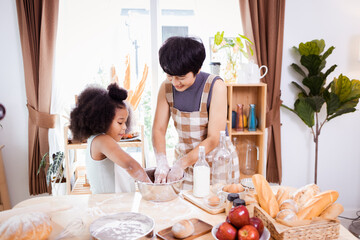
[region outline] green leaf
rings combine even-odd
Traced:
[[[323,50],[325,46],[325,44],[324,40],[313,40],[313,41],[299,44],[299,52],[302,56],[315,55],[320,55],[320,54]]]
[[[253,43],[251,40],[244,35],[238,34],[241,38],[246,40],[247,41],[252,45]]]
[[[325,102],[325,99],[323,97],[319,96],[313,96],[311,97],[305,98],[305,100],[312,108],[315,112],[320,112],[321,108]]]
[[[348,101],[344,103],[341,103],[340,107],[338,109],[354,108],[356,107],[359,101],[359,99],[355,99]]]
[[[311,41],[316,43],[318,47],[320,52],[319,53],[319,54],[323,52],[325,47],[325,41],[322,39],[318,40],[313,40]]]
[[[291,83],[295,85],[303,94],[303,95],[307,97],[308,95],[305,90],[306,89],[304,89],[297,83],[293,81]]]
[[[360,97],[360,81],[358,80],[351,80],[351,89],[350,93],[347,98],[347,102],[348,101],[355,99],[359,99]]]
[[[332,116],[327,118],[327,121],[329,121],[334,118],[344,114],[349,113],[356,111],[356,109],[354,108],[345,108],[347,109],[342,109],[338,111],[333,115]]]
[[[37,172],[37,176],[40,172],[41,168],[45,168],[46,166],[46,158],[48,155],[48,153],[45,153],[42,158],[40,162],[39,167]]]
[[[340,74],[338,78],[334,78],[334,79],[331,86],[331,92],[335,93],[339,98],[340,102],[343,103],[354,99],[358,99],[360,96],[360,83],[358,80],[354,80],[350,81],[349,78]]]
[[[323,61],[332,53],[335,48],[336,47],[331,46],[333,47],[331,47],[322,55],[321,60]]]
[[[304,78],[304,79],[302,83],[310,89],[310,94],[309,92],[310,97],[312,95],[314,96],[319,95],[320,92],[322,88],[325,83],[325,79],[320,76],[311,76]]]
[[[301,64],[305,67],[306,67],[309,72],[309,76],[316,75],[320,72],[320,66],[322,63],[320,56],[311,54],[313,55],[310,55],[302,56],[300,60]]]
[[[339,107],[340,107],[340,103],[339,99],[337,95],[333,93],[328,93],[328,96],[326,96],[327,111],[327,115],[329,116],[336,112]]]
[[[324,73],[326,74],[322,75],[325,77],[323,78],[327,78],[330,73],[334,71],[337,66],[336,64],[332,66]]]
[[[291,67],[297,72],[304,78],[306,77],[306,75],[304,71],[300,68],[301,67],[294,63],[290,65],[292,66]]]
[[[303,121],[307,126],[311,128],[313,125],[314,127],[314,112],[311,106],[307,103],[305,99],[297,99],[294,105],[294,109],[297,114]]]
[[[222,33],[218,32],[217,32],[214,38],[214,44],[216,45],[220,45],[222,43],[224,34],[224,31],[220,32]]]

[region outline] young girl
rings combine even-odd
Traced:
[[[107,87],[108,91],[100,87],[96,87],[92,86],[85,89],[79,96],[77,105],[70,114],[70,130],[72,131],[74,140],[84,141],[86,138],[88,143],[86,151],[86,167],[87,175],[91,188],[92,194],[115,192],[115,183],[114,162],[121,167],[134,179],[144,182],[151,182],[141,165],[129,155],[117,144],[125,133],[132,120],[132,111],[125,99],[127,98],[127,91],[119,87],[115,82]],[[123,185],[134,183],[120,183]]]

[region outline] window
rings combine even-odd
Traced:
[[[151,151],[151,130],[153,115],[156,105],[156,98],[158,89],[165,76],[158,63],[157,54],[159,48],[164,40],[171,36],[178,35],[188,35],[200,37],[205,45],[207,56],[203,66],[203,71],[210,71],[210,57],[209,40],[218,31],[225,31],[227,36],[234,36],[242,32],[238,0],[226,0],[222,1],[208,0],[136,0],[129,1],[123,0],[62,0],[60,4],[55,75],[55,80],[62,82],[61,97],[58,101],[62,101],[65,109],[69,112],[74,103],[74,96],[79,93],[88,84],[95,83],[107,86],[111,79],[110,68],[114,66],[121,85],[124,78],[126,56],[130,55],[131,73],[131,89],[135,88],[141,78],[145,63],[150,67],[142,100],[136,112],[139,121],[144,123],[148,146]],[[167,139],[168,148],[173,148],[177,141],[175,129],[170,128]],[[153,166],[154,161],[148,158]],[[147,154],[148,157],[154,154]]]

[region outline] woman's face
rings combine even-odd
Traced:
[[[111,136],[114,140],[118,142],[124,135],[127,128],[126,123],[128,116],[128,112],[126,108],[121,108],[123,109],[117,108],[116,108],[115,112],[115,116],[109,128],[106,133],[107,135]]]
[[[179,76],[174,76],[167,74],[167,78],[172,84],[176,89],[178,91],[182,92],[189,88],[191,86],[192,86],[195,81],[196,77],[192,72],[190,72],[185,75]]]

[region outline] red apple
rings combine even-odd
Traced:
[[[238,229],[245,225],[247,225],[250,223],[249,218],[249,213],[246,207],[242,205],[241,205],[231,209],[228,216],[231,223]]]
[[[257,230],[254,226],[250,225],[245,225],[239,230],[238,231],[238,240],[259,240],[259,234]]]
[[[230,223],[231,225],[231,223],[228,216],[226,218],[226,222]]]
[[[236,228],[229,223],[227,222],[223,222],[218,229],[216,233],[216,237],[220,240],[235,240],[236,238],[237,231]]]
[[[260,218],[256,217],[252,217],[251,219],[250,217],[250,225],[254,226],[258,231],[259,233],[260,238],[264,230],[264,226],[263,222]]]

